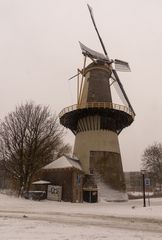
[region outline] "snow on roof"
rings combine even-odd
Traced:
[[[42,168],[45,169],[57,169],[70,168],[74,168],[78,169],[82,171],[82,168],[79,161],[66,156],[63,156],[59,158],[60,159],[55,160],[44,167]]]
[[[31,184],[37,185],[38,183],[38,185],[41,184],[50,184],[51,182],[43,180],[38,180],[40,181],[36,181]]]

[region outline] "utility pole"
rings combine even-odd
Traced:
[[[145,170],[141,170],[142,175],[142,179],[143,191],[143,207],[146,207],[146,202],[145,189]]]

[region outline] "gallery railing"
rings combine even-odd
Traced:
[[[81,109],[96,108],[113,109],[125,112],[132,116],[133,120],[134,119],[134,115],[132,111],[131,111],[129,107],[113,103],[109,102],[89,102],[87,103],[75,104],[65,108],[59,113],[59,116],[60,118],[65,114],[72,111]]]

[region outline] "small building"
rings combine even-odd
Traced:
[[[134,171],[132,172],[126,172],[124,173],[125,177],[126,187],[128,192],[131,191],[139,192],[142,191],[142,176],[140,171]]]
[[[68,202],[82,202],[83,200],[83,195],[82,191],[83,185],[83,178],[84,174],[81,166],[79,160],[74,159],[66,156],[63,156],[56,160],[55,160],[42,168],[41,171],[41,178],[52,183],[50,184],[57,186],[61,186],[62,188],[62,200]]]
[[[124,173],[125,177],[126,187],[127,188],[127,192],[142,192],[143,190],[143,182],[142,175],[140,171],[135,171],[131,172],[126,172]],[[149,191],[153,191],[154,189],[154,184],[155,184],[153,179],[151,175],[148,173],[146,173],[145,176],[145,178],[149,178],[150,180],[150,186],[146,185],[146,190]]]

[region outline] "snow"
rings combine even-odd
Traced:
[[[129,192],[127,193],[133,196],[138,197],[143,196],[143,192]],[[146,196],[153,196],[154,194],[154,192],[146,192]]]
[[[40,181],[36,181],[31,184],[37,185],[46,184],[50,184],[50,182],[48,181],[42,180],[38,180]]]
[[[91,239],[98,240],[120,240],[157,240],[162,239],[162,198],[156,199],[151,199],[151,206],[144,208],[142,199],[138,200],[133,200],[126,202],[107,202],[103,201],[94,204],[86,203],[71,203],[48,201],[49,200],[39,201],[33,201],[0,194],[0,235],[2,240],[29,240],[29,239],[33,240],[37,239],[42,240],[71,240],[75,239],[80,240],[87,240]]]
[[[115,190],[111,188],[107,185],[101,181],[101,178],[100,181],[97,182],[98,192],[99,194],[99,198],[104,200],[107,201],[115,201],[119,202],[122,201],[126,201],[128,200],[128,196],[126,192],[123,192]]]

